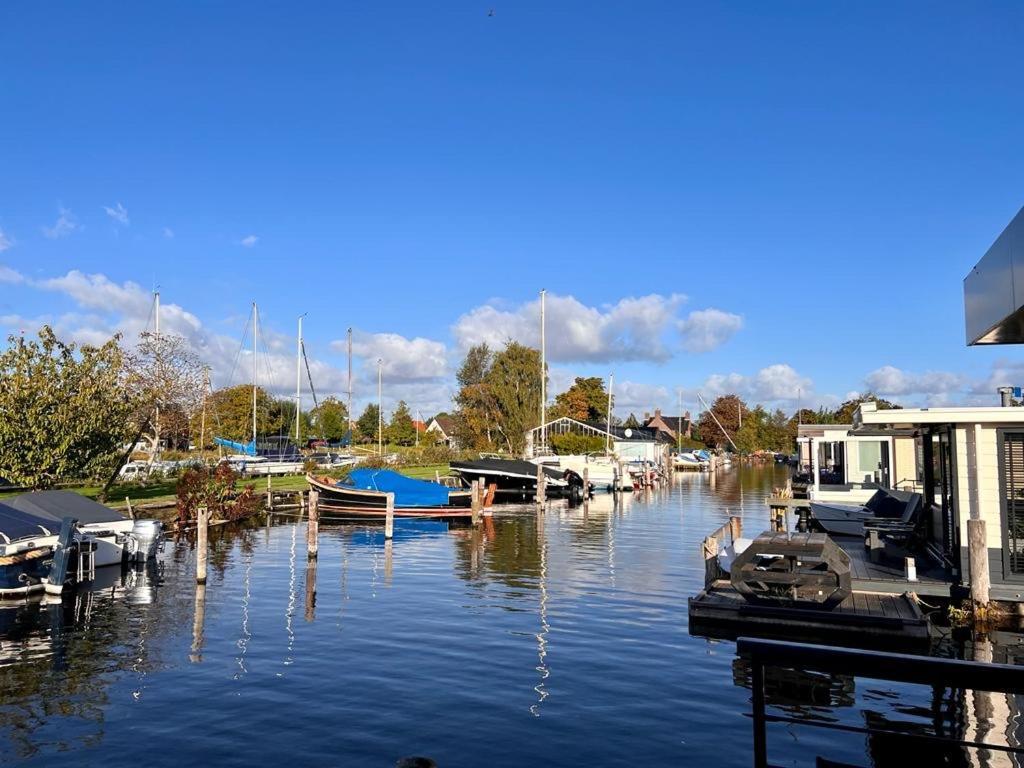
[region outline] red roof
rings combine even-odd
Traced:
[[[417,432],[425,432],[427,427],[427,426],[424,422],[417,420],[412,421],[414,428]]]

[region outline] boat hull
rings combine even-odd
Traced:
[[[24,552],[0,557],[0,597],[10,597],[30,594],[44,589],[44,580],[48,575],[53,562],[53,547],[40,547]]]
[[[864,521],[874,517],[871,512],[863,507],[847,505],[812,502],[810,506],[811,516],[816,523],[826,532],[833,535],[864,536]]]
[[[307,481],[311,489],[319,493],[318,506],[325,513],[324,517],[330,517],[332,512],[338,516],[375,520],[384,520],[386,516],[387,494],[383,492],[358,489],[335,485],[328,479],[307,475]],[[394,518],[409,518],[454,520],[471,518],[471,495],[469,491],[456,491],[449,493],[449,506],[418,507],[414,506],[398,507],[394,508]]]
[[[454,462],[450,464],[451,471],[460,477],[464,485],[468,485],[474,480],[483,479],[485,486],[495,485],[495,494],[504,498],[529,498],[535,495],[537,485],[536,472],[537,466],[526,461],[506,460],[480,460],[482,461]],[[559,472],[546,467],[547,482],[545,488],[547,496],[567,495],[570,491],[569,483],[561,477]]]

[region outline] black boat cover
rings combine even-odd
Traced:
[[[19,511],[56,524],[54,531],[58,530],[60,522],[66,517],[72,517],[78,520],[79,525],[118,522],[126,519],[123,515],[77,493],[61,490],[46,490],[22,494],[5,501],[8,505]]]
[[[471,476],[474,471],[483,470],[487,473],[501,473],[524,478],[536,478],[537,472],[537,465],[525,460],[496,458],[483,458],[478,460],[454,462],[450,464],[452,471],[466,473]],[[564,480],[563,473],[556,469],[549,467],[544,467],[544,471],[548,478],[556,480]]]
[[[60,526],[54,526],[53,522],[14,508],[5,503],[0,502],[0,539],[7,543],[44,535],[56,534]]]

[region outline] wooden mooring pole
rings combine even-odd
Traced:
[[[536,491],[535,498],[536,503],[541,504],[545,503],[546,499],[546,475],[542,465],[538,465],[537,468]]]
[[[205,584],[207,579],[208,520],[208,509],[205,507],[199,507],[197,511],[196,578],[197,584]]]
[[[967,523],[969,558],[969,571],[971,598],[975,606],[987,606],[990,601],[990,574],[985,521],[981,519],[969,519]]]
[[[268,469],[267,476],[266,505],[266,510],[273,510],[273,495],[271,477],[269,470]]]
[[[471,483],[471,521],[473,526],[477,526],[480,522],[482,502],[481,484],[479,480],[473,480]]]
[[[309,560],[315,560],[318,555],[318,535],[319,521],[318,498],[318,491],[310,490],[309,511],[307,526],[307,556]]]
[[[204,643],[205,604],[206,596],[206,584],[201,582],[196,585],[194,608],[194,619],[191,651],[189,658],[192,663],[198,663],[202,661],[202,650]]]
[[[389,540],[393,538],[394,526],[394,513],[395,497],[394,493],[386,493],[386,509],[385,532],[385,539]]]

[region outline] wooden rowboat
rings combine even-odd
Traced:
[[[308,474],[306,478],[311,490],[316,490],[319,495],[318,505],[324,520],[333,516],[377,520],[384,520],[386,515],[386,492],[367,490],[337,484],[335,479]],[[394,518],[408,518],[454,520],[471,520],[471,491],[452,490],[448,495],[449,504],[441,506],[395,506]]]

